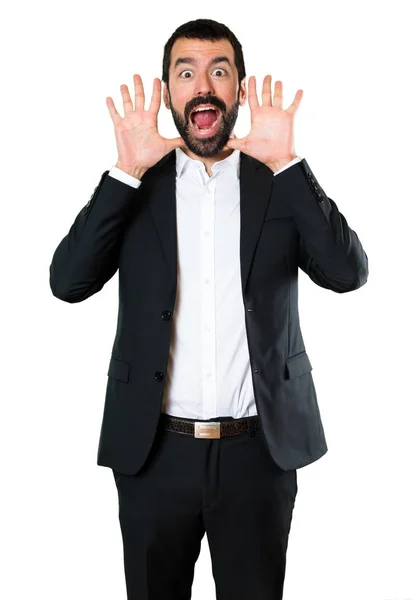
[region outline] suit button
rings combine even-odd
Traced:
[[[161,316],[163,320],[170,320],[171,314],[171,312],[167,310],[166,310],[162,312]]]
[[[163,373],[158,371],[156,371],[154,375],[155,380],[159,382],[163,380]]]

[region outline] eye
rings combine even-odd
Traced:
[[[226,71],[224,69],[220,68],[215,68],[214,71],[220,71],[224,73],[226,73]],[[181,72],[180,75],[183,75],[181,74],[188,72],[192,72],[189,70],[185,70]],[[186,78],[187,80],[187,77],[183,77]]]

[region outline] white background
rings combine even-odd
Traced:
[[[184,1],[167,5],[122,1],[114,2],[22,2],[8,9],[2,20],[1,133],[2,175],[2,309],[3,367],[0,422],[1,478],[1,565],[0,596],[6,600],[36,599],[47,600],[120,600],[126,598],[117,493],[111,471],[96,464],[107,370],[117,319],[117,273],[96,296],[74,305],[57,300],[49,288],[49,267],[54,250],[93,191],[103,172],[118,160],[113,129],[105,98],[111,96],[122,115],[120,85],[125,82],[133,92],[133,73],[142,75],[148,109],[154,77],[160,77],[164,44],[177,27],[193,18],[212,18],[229,26],[243,46],[247,76],[256,75],[259,101],[264,75],[283,81],[285,109],[300,87],[305,92],[295,121],[295,151],[307,161],[323,189],[333,199],[359,237],[369,258],[370,274],[367,284],[354,292],[340,295],[316,286],[302,271],[300,278],[300,310],[303,335],[310,359],[329,450],[322,459],[298,471],[298,491],[289,541],[284,600],[402,600],[412,598],[411,551],[411,347],[410,289],[411,195],[411,45],[406,2],[291,2],[199,4]],[[206,534],[195,570],[193,600],[216,598]],[[162,102],[158,128],[165,137],[178,136],[171,115]],[[235,132],[240,138],[250,131],[249,102],[240,110]]]

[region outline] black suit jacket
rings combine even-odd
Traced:
[[[289,470],[302,467],[317,460],[328,451],[311,372],[312,366],[306,352],[299,321],[298,304],[298,267],[319,286],[340,293],[356,290],[368,280],[368,260],[357,235],[349,226],[334,201],[324,193],[305,159],[275,176],[268,167],[250,156],[240,152],[240,258],[243,302],[256,405],[262,426],[262,432],[271,456],[281,469]],[[56,248],[50,266],[50,286],[55,297],[70,303],[81,302],[102,289],[104,284],[119,270],[119,303],[117,329],[108,366],[106,395],[96,464],[127,474],[137,473],[145,462],[153,442],[162,405],[162,397],[167,369],[177,283],[177,255],[175,171],[176,156],[174,149],[146,172],[138,190],[107,175],[109,171],[104,172],[90,199],[76,217],[69,231]]]

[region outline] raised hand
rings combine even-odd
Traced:
[[[145,96],[142,81],[140,75],[133,75],[135,90],[135,108],[132,103],[127,85],[120,86],[123,101],[124,117],[122,118],[116,109],[111,97],[106,97],[106,103],[114,125],[118,155],[118,159],[115,166],[140,179],[144,172],[155,164],[165,155],[177,147],[186,146],[182,137],[170,139],[163,138],[158,132],[157,119],[161,101],[161,82],[159,78],[154,79],[151,103],[148,110],[144,110]]]
[[[292,103],[286,110],[282,109],[283,94],[281,81],[276,81],[274,97],[272,104],[271,75],[266,75],[263,82],[262,95],[262,106],[259,106],[256,90],[256,76],[250,76],[248,84],[248,97],[251,114],[251,131],[246,137],[238,139],[228,139],[226,147],[240,150],[246,154],[250,155],[273,169],[286,163],[295,157],[293,124],[295,115],[302,98],[303,90],[298,90]]]

